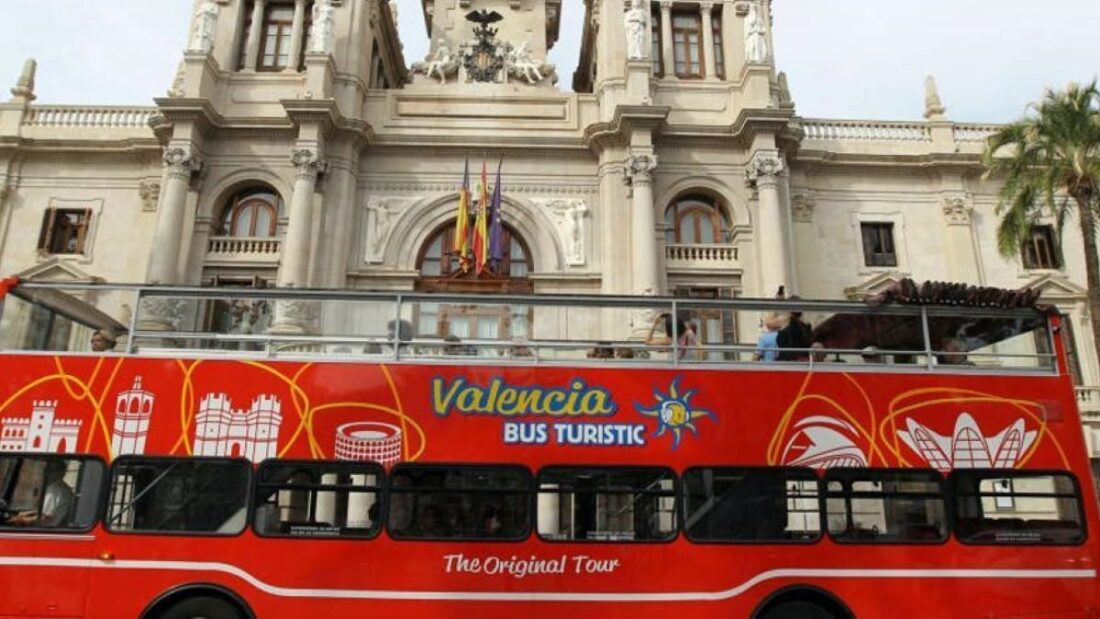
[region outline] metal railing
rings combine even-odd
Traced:
[[[664,365],[691,367],[751,366],[836,368],[845,361],[844,370],[1055,373],[1059,370],[1047,318],[1036,310],[904,305],[871,306],[859,303],[830,301],[785,302],[772,299],[699,299],[625,296],[462,294],[336,290],[268,289],[36,283],[27,282],[18,287],[25,291],[50,290],[105,299],[115,294],[114,305],[131,307],[124,353],[157,356],[203,353],[218,356],[362,358],[375,360],[461,363],[580,364]],[[761,362],[763,348],[755,341],[685,344],[678,321],[669,317],[672,328],[665,341],[657,342],[643,335],[647,323],[651,334],[664,315],[699,323],[705,320],[760,321],[766,316],[794,312],[820,317],[819,328],[831,320],[864,320],[883,331],[888,327],[908,334],[907,346],[881,346],[873,350],[842,345],[860,338],[832,338],[841,344],[823,347],[782,349],[790,361]],[[498,315],[509,315],[521,307],[535,324],[542,314],[548,324],[568,327],[556,334],[544,325],[527,331],[539,337],[475,337],[456,341],[404,332],[401,326],[440,308],[498,308]],[[997,337],[985,347],[949,352],[934,345],[933,336],[945,325],[982,325]],[[202,303],[235,303],[240,312],[266,316],[270,322],[250,322],[248,329],[217,329],[198,325],[210,307]],[[998,343],[1023,335],[1036,344],[1029,350],[995,350]],[[347,331],[337,314],[359,319],[369,315],[370,328]],[[571,330],[581,309],[591,328]],[[602,324],[615,326],[617,337],[603,337]],[[190,315],[196,327],[188,329],[184,316]],[[0,320],[7,309],[0,305]]]

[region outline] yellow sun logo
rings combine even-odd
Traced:
[[[659,437],[671,432],[673,438],[673,449],[677,449],[682,439],[683,431],[687,430],[697,436],[699,431],[694,421],[704,417],[716,418],[711,411],[691,406],[691,399],[697,392],[690,390],[680,393],[680,378],[676,378],[671,384],[667,393],[663,393],[659,390],[654,390],[654,396],[657,402],[656,407],[648,408],[636,402],[634,406],[641,415],[657,418],[658,426],[653,436]]]

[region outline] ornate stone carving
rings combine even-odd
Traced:
[[[298,176],[310,176],[315,177],[319,174],[323,173],[326,168],[326,163],[319,156],[317,152],[311,149],[305,148],[303,149],[297,149],[292,152],[291,161],[297,169]]]
[[[816,204],[816,199],[813,193],[808,191],[801,191],[793,194],[791,198],[792,221],[802,223],[812,223]]]
[[[536,205],[547,210],[552,216],[566,252],[566,265],[571,266],[583,266],[586,262],[586,220],[590,210],[586,201],[581,199],[554,198],[533,200]]]
[[[557,81],[556,71],[554,65],[534,60],[531,55],[530,43],[524,42],[514,49],[509,43],[505,45],[506,51],[504,76],[525,81],[529,84],[537,84],[549,78],[553,78],[553,82]]]
[[[145,179],[140,182],[139,187],[139,195],[142,201],[143,207],[143,211],[152,212],[156,210],[161,188],[161,183],[159,179]]]
[[[192,52],[208,53],[212,51],[215,39],[219,9],[216,3],[212,0],[204,0],[200,4],[195,16],[194,28],[187,51]]]
[[[139,306],[138,320],[139,330],[173,331],[178,330],[184,314],[185,304],[185,299],[155,296],[153,297],[143,297]]]
[[[275,314],[274,323],[270,330],[273,333],[295,334],[311,332],[317,310],[317,302],[301,299],[275,300]]]
[[[335,8],[331,0],[317,0],[313,6],[312,21],[312,28],[307,52],[315,54],[331,54],[334,50],[335,24]]]
[[[752,0],[746,3],[744,37],[746,58],[746,62],[756,64],[767,63],[769,58],[766,23],[758,2],[756,0]]]
[[[457,75],[460,64],[460,60],[457,54],[453,52],[445,39],[441,37],[436,39],[434,49],[430,51],[424,62],[419,62],[412,65],[412,73],[421,73],[430,78],[436,77],[441,84],[446,83],[447,79]]]
[[[657,166],[657,159],[656,155],[648,154],[642,154],[638,155],[632,155],[627,159],[625,173],[627,183],[632,185],[639,183],[648,183],[652,182],[652,172]]]
[[[646,45],[646,37],[650,28],[649,24],[650,12],[648,0],[630,0],[629,9],[625,12],[624,20],[627,42],[627,55],[629,60],[647,60],[649,52]]]
[[[395,219],[412,203],[418,199],[372,196],[368,201],[366,206],[367,212],[366,245],[366,262],[378,264],[383,262],[384,253],[386,242],[390,236]]]
[[[943,197],[942,208],[947,225],[970,225],[974,208],[972,203],[968,196],[961,195]]]
[[[34,58],[26,60],[22,71],[15,86],[11,90],[11,94],[16,97],[24,99],[28,101],[32,101],[36,98],[35,93],[35,77],[37,64]]]
[[[184,85],[186,65],[185,61],[181,61],[178,66],[173,82],[170,88],[166,93],[168,97],[177,98],[184,96]]]
[[[746,171],[746,180],[748,185],[752,187],[758,186],[763,182],[775,182],[779,176],[785,173],[785,164],[782,158],[774,155],[756,155],[748,165]]]
[[[495,23],[502,18],[499,13],[483,9],[467,14],[466,20],[478,24],[473,30],[476,39],[463,47],[463,65],[465,69],[467,81],[486,83],[500,82],[508,49],[501,45],[496,40],[497,29],[491,28],[490,24]]]
[[[934,119],[938,120],[943,118],[946,111],[939,94],[934,76],[928,76],[925,81],[925,87],[924,118],[930,120]]]
[[[170,176],[180,178],[185,180],[189,180],[193,174],[202,169],[202,163],[198,155],[187,149],[179,147],[166,149],[163,158]]]

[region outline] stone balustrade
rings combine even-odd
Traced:
[[[76,127],[99,128],[147,128],[150,119],[156,112],[156,108],[144,107],[88,106],[64,106],[42,105],[31,107],[24,119],[24,124],[31,127]]]
[[[999,130],[1002,126],[983,124],[959,124],[954,127],[954,137],[957,142],[965,142],[970,143],[979,142],[983,143],[991,136]]]
[[[221,237],[211,237],[208,242],[207,257],[207,262],[252,263],[267,263],[274,264],[278,262],[281,250],[281,240],[277,238]]]
[[[1080,386],[1075,388],[1076,392],[1078,406],[1081,412],[1100,412],[1100,387],[1094,387],[1090,386],[1082,387]]]
[[[927,124],[920,122],[886,121],[858,121],[805,119],[802,126],[807,140],[830,141],[852,140],[857,141],[890,142],[931,142],[931,131]]]
[[[705,244],[672,244],[666,246],[666,261],[668,269],[686,269],[691,270],[704,269],[733,269],[739,267],[739,248],[729,245]]]

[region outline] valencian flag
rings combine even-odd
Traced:
[[[489,205],[489,259],[492,268],[495,272],[503,260],[504,249],[502,245],[502,216],[501,175],[502,159],[498,167],[492,198]]]
[[[482,274],[487,266],[489,245],[488,230],[488,210],[489,202],[487,169],[484,161],[479,186],[479,203],[476,215],[473,236],[473,257],[476,274]]]
[[[458,257],[462,272],[468,272],[470,267],[469,218],[470,199],[469,180],[469,163],[467,158],[465,164],[463,181],[460,193],[459,205],[456,221],[453,250]]]

